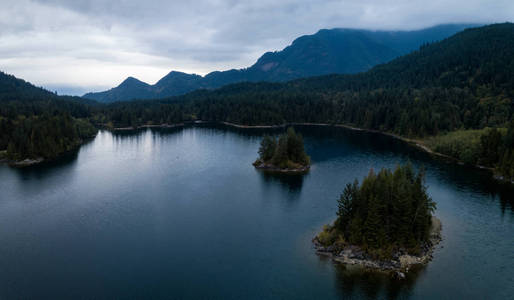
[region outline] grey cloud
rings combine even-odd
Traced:
[[[130,75],[152,83],[172,69],[182,71],[199,73],[250,66],[265,51],[278,50],[286,46],[295,38],[304,34],[311,34],[322,28],[347,27],[373,29],[415,29],[441,23],[472,22],[485,23],[511,21],[514,14],[514,2],[510,0],[459,0],[455,1],[439,0],[426,1],[416,0],[352,0],[348,1],[272,0],[239,1],[235,0],[145,1],[114,0],[110,1],[92,0],[3,0],[0,16],[0,69],[24,78],[37,84],[52,87],[67,86],[82,87],[113,86]]]

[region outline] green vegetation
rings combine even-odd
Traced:
[[[254,162],[254,166],[261,168],[267,168],[272,169],[276,168],[281,169],[301,169],[309,166],[310,162],[309,156],[305,153],[303,139],[302,135],[296,133],[292,127],[290,127],[285,134],[279,136],[278,141],[273,137],[265,136],[262,141],[258,152],[260,157]]]
[[[479,130],[458,130],[444,135],[428,138],[425,142],[429,147],[435,151],[458,159],[466,164],[480,165],[496,169],[498,173],[507,179],[514,180],[514,121],[511,122],[508,128],[487,128]]]
[[[98,130],[87,120],[91,115],[91,109],[85,101],[76,97],[61,97],[9,75],[0,72],[0,153],[11,160],[37,159],[41,158],[45,159],[54,158],[63,153],[72,149],[80,144],[84,139],[94,136]]]
[[[303,79],[282,83],[248,82],[230,85],[216,90],[198,90],[183,96],[151,101],[134,101],[104,105],[83,102],[71,97],[60,97],[8,75],[0,74],[0,151],[5,149],[14,138],[14,129],[23,119],[42,120],[42,115],[48,115],[47,121],[67,113],[73,120],[83,119],[97,125],[111,124],[115,127],[133,127],[149,124],[174,124],[197,120],[216,122],[228,122],[245,125],[280,125],[290,123],[319,123],[342,124],[394,133],[404,137],[420,139],[470,130],[480,132],[486,128],[491,142],[486,141],[468,140],[464,133],[457,133],[446,141],[433,141],[441,147],[441,151],[470,163],[479,163],[494,168],[505,177],[512,177],[513,145],[504,129],[497,130],[501,135],[500,139],[492,128],[508,128],[513,119],[514,105],[514,24],[507,23],[468,29],[440,42],[423,46],[418,50],[363,73],[352,75],[332,75]],[[72,133],[64,142],[54,137],[61,132],[56,131],[45,147],[55,143],[72,144],[80,137]],[[13,151],[33,148],[27,139],[17,138],[20,144]],[[459,143],[474,144],[475,148],[458,145]],[[32,130],[24,130],[23,134],[32,134]],[[29,152],[15,154],[20,157]],[[52,151],[43,151],[47,156]],[[54,149],[68,148],[59,146]]]
[[[409,254],[420,254],[423,244],[429,240],[432,214],[436,206],[432,199],[427,195],[423,170],[415,174],[410,164],[403,166],[399,166],[392,172],[387,169],[382,169],[377,175],[371,170],[360,186],[357,180],[347,184],[338,201],[337,219],[332,226],[325,226],[323,232],[319,234],[318,241],[325,246],[331,245],[342,248],[349,244],[359,246],[370,255],[376,258],[383,259],[390,258],[398,249],[405,248]]]
[[[10,124],[13,128],[9,140],[7,147],[7,157],[12,160],[20,160],[28,158],[54,158],[63,153],[71,150],[82,143],[84,139],[89,138],[95,135],[97,131],[89,122],[79,119],[74,119],[70,116],[66,114],[52,116],[46,115],[34,117],[26,117],[22,116]]]
[[[249,125],[273,125],[297,122],[306,122],[350,124],[360,127],[388,131],[407,137],[425,137],[462,129],[481,129],[487,127],[505,127],[512,118],[514,89],[514,24],[498,24],[474,29],[469,29],[441,42],[423,46],[420,50],[374,68],[367,72],[354,75],[331,75],[297,80],[285,83],[242,83],[226,86],[217,90],[200,90],[183,96],[155,101],[138,101],[127,103],[117,103],[103,107],[98,113],[121,127],[133,124],[141,125],[151,122],[157,124],[161,122],[178,123],[197,118],[206,121],[221,121]]]
[[[474,164],[479,160],[481,142],[481,136],[487,132],[487,129],[480,129],[478,130],[459,130],[448,133],[428,138],[423,142],[430,148],[435,151],[458,159],[463,162],[470,164]]]
[[[514,117],[514,24],[505,23],[466,30],[443,41],[424,46],[410,54],[376,67],[365,73],[353,75],[332,75],[298,80],[285,83],[243,83],[231,85],[214,91],[200,90],[183,96],[155,101],[138,101],[127,103],[116,103],[100,108],[94,118],[111,121],[118,127],[133,126],[146,124],[177,123],[199,119],[206,121],[234,123],[248,125],[276,125],[290,123],[322,123],[343,124],[394,133],[404,137],[424,139],[458,131],[455,135],[447,138],[455,142],[434,142],[440,145],[440,152],[456,157],[468,163],[480,163],[494,168],[505,177],[512,177],[512,142],[497,149],[496,154],[484,160],[482,156],[485,152],[481,150],[475,135],[470,139],[460,131],[480,132],[486,128],[507,128]],[[474,144],[471,148],[463,145]]]

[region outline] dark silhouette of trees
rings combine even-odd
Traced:
[[[411,164],[399,166],[393,171],[383,168],[377,175],[372,169],[359,186],[358,180],[347,184],[338,201],[337,218],[333,226],[325,229],[333,237],[341,235],[345,242],[362,247],[370,253],[382,257],[386,257],[399,248],[404,248],[415,255],[421,251],[420,246],[424,242],[428,240],[430,231],[432,214],[437,206],[427,194],[424,179],[424,171],[420,170],[417,174],[413,171]],[[335,239],[329,240],[328,244],[333,243]]]
[[[68,151],[79,145],[84,139],[94,136],[98,130],[88,121],[92,114],[89,102],[77,97],[63,97],[34,86],[13,76],[0,72],[0,151],[6,151],[6,156],[13,160],[20,160],[28,158],[53,158],[64,152]]]
[[[279,136],[278,141],[274,138],[266,135],[261,142],[259,150],[259,158],[254,163],[255,167],[262,164],[271,165],[283,169],[293,169],[304,166],[308,166],[310,163],[310,157],[305,153],[303,139],[302,135],[296,133],[293,127],[289,127],[286,133]]]
[[[469,163],[479,163],[495,168],[504,176],[512,178],[513,143],[511,126],[514,108],[514,24],[506,23],[468,29],[442,41],[425,45],[418,50],[363,73],[351,75],[331,75],[301,79],[283,83],[247,82],[230,85],[214,90],[199,90],[182,96],[150,101],[133,101],[101,105],[70,97],[61,97],[8,75],[0,73],[0,150],[7,149],[10,142],[14,140],[14,128],[23,123],[21,119],[38,118],[45,114],[53,117],[67,113],[75,120],[82,119],[93,124],[117,127],[137,126],[151,124],[173,124],[199,120],[217,122],[228,122],[247,125],[281,125],[287,123],[316,123],[343,124],[394,133],[405,137],[424,138],[462,131],[496,128],[476,143],[476,148],[457,147],[466,142],[465,135],[456,135],[452,146],[442,151]],[[277,140],[277,161],[284,162],[286,145]],[[10,149],[29,149],[28,140],[16,137],[20,145]],[[294,161],[304,161],[300,154],[288,150],[286,155]],[[303,144],[293,138],[290,143]],[[58,143],[58,139],[51,139],[51,143]],[[76,140],[74,136],[65,142]],[[22,134],[33,134],[27,130]],[[291,149],[300,149],[292,145]]]

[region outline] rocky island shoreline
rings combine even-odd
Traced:
[[[360,247],[355,245],[346,245],[341,248],[336,245],[323,246],[317,236],[312,240],[317,254],[330,257],[336,262],[348,265],[354,265],[369,269],[386,272],[390,272],[401,279],[405,278],[405,274],[415,265],[424,265],[431,261],[433,257],[433,252],[442,239],[441,233],[442,229],[441,221],[435,217],[432,217],[432,225],[429,240],[423,243],[420,255],[415,255],[409,254],[405,249],[401,248],[394,252],[391,259],[385,260],[374,259]]]
[[[269,172],[290,173],[304,173],[309,171],[311,165],[307,165],[294,167],[281,168],[269,163],[265,163],[259,160],[259,161],[254,162],[253,164],[255,168]]]
[[[436,245],[441,241],[442,222],[432,215],[436,208],[436,204],[429,196],[425,185],[423,167],[416,173],[411,164],[397,166],[395,170],[383,169],[376,174],[372,168],[368,175],[363,179],[361,185],[356,178],[353,183],[347,183],[346,187],[338,200],[337,218],[332,224],[324,226],[322,231],[313,239],[314,247],[318,254],[332,257],[333,261],[349,265],[354,265],[373,270],[390,272],[400,278],[405,278],[405,274],[415,265],[426,264],[432,259],[432,254]]]

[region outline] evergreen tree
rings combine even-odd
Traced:
[[[275,152],[277,144],[276,140],[268,135],[265,135],[262,141],[261,142],[260,147],[258,152],[260,156],[260,159],[264,162],[269,161],[273,156]]]
[[[419,252],[419,244],[428,239],[431,224],[432,214],[435,209],[435,204],[427,194],[424,179],[424,172],[422,168],[416,175],[411,164],[396,167],[394,172],[383,168],[377,175],[372,169],[359,186],[357,179],[353,184],[347,184],[338,201],[337,219],[332,230],[336,230],[342,234],[346,240],[353,244],[362,246],[366,249],[383,257],[390,255],[391,249],[403,247],[414,253]]]
[[[345,188],[343,192],[338,200],[338,209],[337,214],[338,218],[336,221],[336,225],[341,231],[346,229],[353,214],[353,199],[357,197],[358,187],[358,182],[357,180],[352,184],[348,183]]]
[[[277,146],[274,154],[272,160],[273,164],[280,167],[281,168],[285,168],[287,167],[288,157],[288,149],[287,136],[285,135],[281,135],[278,140]]]

